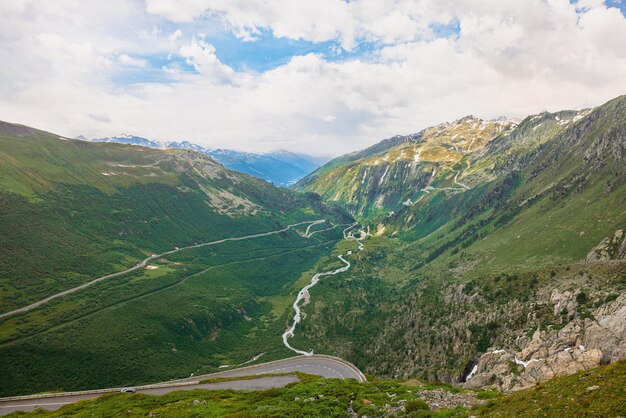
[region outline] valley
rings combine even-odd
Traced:
[[[536,114],[519,121],[485,121],[470,116],[410,135],[393,137],[367,149],[338,158],[313,172],[289,190],[228,170],[205,155],[189,150],[144,148],[132,145],[75,141],[19,125],[0,124],[0,203],[5,252],[0,255],[0,366],[11,378],[0,382],[2,396],[146,384],[282,359],[297,354],[307,359],[315,353],[340,357],[377,379],[413,379],[442,382],[464,390],[518,391],[554,378],[626,359],[625,173],[626,99],[621,96],[596,109]]]
[[[311,278],[311,282],[299,291],[296,299],[292,306],[295,312],[292,325],[289,326],[282,336],[284,346],[298,354],[308,356],[313,355],[313,352],[307,352],[294,348],[287,340],[294,336],[297,324],[300,323],[303,318],[302,312],[300,306],[300,302],[304,301],[303,305],[310,303],[310,295],[309,290],[319,283],[320,279],[327,276],[332,276],[349,270],[351,266],[350,262],[343,258],[352,255],[353,250],[350,250],[345,253],[336,257],[345,265],[334,270],[318,273]],[[368,235],[363,231],[359,232],[360,237],[356,238],[353,231],[349,231],[358,225],[355,223],[343,230],[343,239],[349,241],[354,241],[358,243],[358,251],[364,250],[364,245],[360,242]],[[314,232],[309,234],[309,228],[315,224],[311,224],[307,229],[305,235],[311,236]]]
[[[365,150],[335,159],[295,185],[298,190],[314,191],[350,212],[373,231],[365,252],[357,257],[353,268],[342,282],[324,282],[315,288],[315,302],[308,310],[299,344],[349,359],[366,372],[393,378],[417,377],[469,386],[516,390],[552,377],[622,359],[626,354],[624,293],[626,289],[624,225],[626,218],[626,175],[624,171],[626,102],[623,96],[595,109],[531,115],[518,123],[481,121],[471,117],[429,128],[415,135],[390,138]],[[490,353],[504,349],[510,354],[499,359]],[[600,247],[613,250],[602,250],[603,257],[594,256]],[[585,352],[576,353],[574,347],[584,346]],[[475,367],[480,374],[467,378]]]
[[[626,418],[626,0],[403,0],[245,1],[171,0],[57,1],[0,0],[0,417],[289,418],[466,418],[491,417]]]
[[[0,124],[0,191],[2,252],[0,282],[0,366],[11,379],[1,379],[0,392],[4,395],[145,383],[216,370],[222,365],[243,363],[263,352],[263,361],[284,357],[290,352],[282,346],[280,336],[296,292],[295,283],[305,279],[314,262],[330,252],[336,242],[344,237],[334,225],[352,223],[351,217],[326,205],[316,196],[296,194],[242,174],[228,171],[211,159],[191,151],[159,150],[116,144],[94,144],[71,140],[23,126],[4,123]],[[324,218],[330,227],[315,234],[305,235],[308,225]]]

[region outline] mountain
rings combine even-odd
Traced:
[[[216,149],[206,153],[226,167],[236,171],[243,172],[272,183],[284,187],[289,186],[316,168],[316,164],[310,162],[306,163],[301,157],[297,161],[293,161],[292,154],[287,154],[285,159],[271,154],[264,154],[262,155],[225,149]],[[292,163],[295,162],[307,168],[302,168]]]
[[[328,162],[331,159],[327,157],[319,157],[291,152],[286,150],[278,150],[265,154],[266,155],[288,163],[298,168],[303,172],[310,173],[322,165]]]
[[[315,192],[350,211],[362,223],[369,226],[372,235],[366,242],[367,249],[342,283],[323,282],[316,291],[325,304],[308,308],[301,344],[309,344],[318,352],[327,352],[349,359],[368,373],[395,378],[413,376],[476,387],[516,390],[549,378],[626,358],[626,262],[622,248],[626,248],[626,96],[621,96],[594,109],[535,114],[519,122],[485,121],[471,117],[429,128],[414,135],[393,137],[365,150],[337,158],[297,183],[296,190]]]
[[[5,378],[0,379],[1,395],[64,389],[110,386],[188,376],[197,369],[216,370],[221,364],[238,364],[262,353],[268,359],[289,356],[280,338],[290,314],[290,301],[300,289],[296,284],[320,257],[327,256],[335,242],[341,239],[341,230],[336,229],[308,237],[303,236],[306,225],[284,229],[287,225],[323,219],[330,223],[349,223],[353,220],[342,211],[326,206],[315,194],[300,194],[226,168],[202,153],[181,149],[157,149],[112,143],[84,142],[16,124],[0,123],[0,315],[101,278],[105,279],[73,293],[61,296],[27,312],[0,317],[0,368]],[[118,277],[108,275],[135,267]],[[216,242],[176,252],[183,247]],[[155,253],[163,255],[138,264]],[[250,239],[219,242],[224,238]]]
[[[10,379],[0,379],[0,394],[138,384],[218,370],[222,366],[292,356],[280,338],[292,316],[295,297],[303,299],[297,332],[289,341],[295,347],[344,358],[375,377],[435,381],[456,385],[455,391],[481,389],[518,391],[547,380],[616,362],[609,370],[622,370],[626,350],[626,95],[593,109],[539,113],[519,121],[486,121],[470,116],[404,136],[391,137],[367,149],[332,160],[288,190],[225,168],[203,153],[184,149],[154,149],[127,145],[76,141],[17,125],[0,124],[0,269],[1,309],[6,312],[109,273],[139,266],[135,270],[50,302],[27,313],[0,319],[0,368]],[[333,225],[310,235],[307,225],[285,229],[287,224],[322,218]],[[353,222],[352,215],[361,225],[358,252],[353,237],[337,226]],[[226,237],[248,238],[163,254],[178,247],[211,242]],[[137,263],[154,253],[148,267]],[[342,266],[339,254],[346,256],[350,264]],[[380,411],[358,408],[369,415]],[[237,158],[253,161],[248,153]]]
[[[208,155],[228,169],[245,173],[282,187],[290,186],[300,179],[313,171],[328,159],[293,153],[285,150],[277,151],[265,154],[257,154],[226,149],[208,149],[188,141],[171,141],[163,143],[136,136],[123,134],[118,136],[102,138],[87,139],[81,135],[78,139],[94,142],[101,142],[125,144],[160,149],[184,149],[191,150]]]
[[[81,135],[77,139],[94,142],[116,143],[120,144],[133,145],[159,149],[164,147],[161,143],[141,137],[132,135],[122,134],[117,136],[104,138],[88,139]]]
[[[412,203],[425,187],[464,187],[454,179],[444,178],[454,172],[463,157],[483,148],[488,142],[497,136],[510,131],[517,125],[511,121],[483,121],[472,116],[468,116],[452,123],[445,123],[408,136],[396,136],[385,140],[363,151],[340,157],[301,180],[293,187],[297,190],[304,190],[317,192],[327,199],[339,202],[355,215],[366,216],[381,214],[387,215],[390,211],[397,211]]]

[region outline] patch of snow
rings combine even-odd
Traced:
[[[531,359],[527,361],[525,361],[521,360],[516,357],[515,358],[515,362],[517,365],[521,365],[525,368],[527,368],[528,365],[534,362],[539,362],[543,359]]]
[[[581,119],[588,115],[591,111],[591,109],[587,109],[589,110],[579,112],[572,120],[572,122],[576,122]]]
[[[385,171],[382,176],[379,182],[379,185],[382,185],[383,181],[384,181],[385,177],[388,172],[390,166],[388,165],[385,170]]]
[[[469,380],[477,373],[478,369],[478,365],[474,365],[471,371],[467,376],[465,380]]]
[[[419,148],[415,154],[414,159],[414,163],[416,163],[416,164],[420,162],[420,158],[421,148],[420,149]]]

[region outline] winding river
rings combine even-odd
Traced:
[[[353,254],[351,250],[345,254],[339,255],[338,259],[345,265],[337,269],[315,274],[312,278],[309,284],[300,290],[295,301],[292,305],[295,311],[292,323],[282,335],[283,343],[287,348],[296,353],[302,355],[309,356],[313,356],[313,351],[309,352],[298,349],[292,346],[288,340],[294,336],[297,324],[301,322],[302,318],[300,303],[304,300],[310,298],[309,290],[319,282],[320,278],[337,274],[349,270],[352,264],[343,257]],[[359,238],[355,237],[352,232],[348,232],[359,223],[354,223],[346,228],[343,232],[344,239],[357,242],[359,251],[365,249],[362,241],[368,234],[360,234]],[[310,226],[305,233],[309,236],[314,234],[309,234]]]

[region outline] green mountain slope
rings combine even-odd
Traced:
[[[528,117],[516,126],[493,135],[468,137],[476,146],[455,149],[451,135],[413,141],[378,148],[374,154],[323,168],[299,186],[304,190],[313,190],[355,212],[362,222],[369,225],[373,236],[366,241],[366,248],[344,282],[322,283],[315,291],[315,303],[309,308],[301,339],[319,351],[343,356],[372,374],[399,377],[417,376],[462,384],[474,366],[479,367],[473,384],[515,390],[554,375],[626,357],[623,315],[626,310],[626,262],[624,258],[626,218],[626,96],[621,96],[593,110],[545,113]],[[446,149],[438,161],[420,161],[410,172],[397,172],[401,150],[426,147]],[[377,174],[369,183],[360,177],[365,171]],[[426,184],[413,174],[423,168]],[[517,367],[515,357],[522,361],[542,360]],[[350,192],[345,194],[334,185],[343,184]],[[489,353],[504,349],[507,354],[496,356]],[[571,351],[581,345],[586,350]],[[411,198],[401,206],[398,201]]]
[[[390,211],[397,211],[411,203],[424,187],[463,187],[454,184],[451,178],[464,155],[470,154],[501,133],[510,131],[516,124],[509,122],[487,122],[470,116],[448,124],[442,124],[425,130],[415,135],[393,137],[360,152],[341,157],[332,161],[297,183],[294,189],[316,192],[328,200],[336,201],[357,216],[387,215]]]
[[[275,187],[246,175],[226,170],[210,158],[194,152],[181,150],[159,150],[113,144],[89,143],[67,139],[30,128],[1,122],[0,127],[0,211],[3,221],[0,225],[0,243],[3,249],[0,255],[0,284],[3,288],[0,311],[6,311],[98,276],[128,267],[148,255],[199,242],[275,229],[293,221],[314,219],[330,214],[330,210],[313,196],[298,195]]]
[[[298,194],[239,173],[229,171],[206,156],[188,150],[159,150],[115,144],[100,144],[71,140],[19,125],[0,122],[0,313],[8,312],[110,273],[125,270],[149,256],[199,243],[280,230],[290,224],[321,219],[333,224],[353,222],[349,215],[327,206],[314,194]],[[342,238],[340,228],[305,238],[306,225],[272,235],[186,250],[152,260],[147,266],[54,300],[31,311],[0,319],[0,393],[4,395],[48,390],[75,389],[147,382],[186,376],[197,370],[215,370],[219,365],[238,364],[262,353],[263,360],[291,355],[282,345],[281,336],[290,313],[290,306],[303,280],[311,279],[308,271],[319,258],[329,254],[333,244]]]

